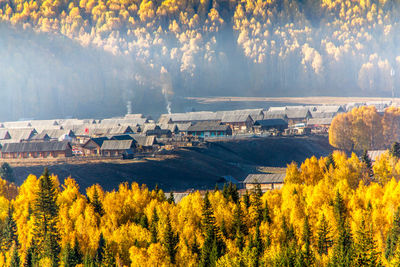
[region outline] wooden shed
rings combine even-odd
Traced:
[[[243,182],[244,186],[247,190],[251,190],[255,188],[258,183],[261,187],[261,190],[264,191],[276,189],[280,189],[283,185],[286,174],[284,173],[272,173],[268,174],[249,174]]]
[[[4,158],[55,158],[72,157],[72,148],[69,142],[63,141],[62,142],[56,141],[50,142],[33,142],[11,143],[5,143],[1,150],[1,157]]]
[[[127,155],[133,155],[133,154],[135,147],[135,140],[131,139],[132,140],[105,140],[102,145],[101,148],[101,154],[104,156],[115,157]]]

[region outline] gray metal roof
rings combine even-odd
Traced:
[[[64,151],[71,147],[69,143],[69,142],[62,141],[62,142],[57,141],[51,142],[47,141],[49,142],[33,142],[11,143],[5,143],[1,149],[2,153],[14,153],[35,152],[45,152],[60,151]]]
[[[286,116],[290,119],[304,119],[308,117],[306,116],[312,116],[307,108],[300,108],[298,109],[288,109],[286,112]]]
[[[147,136],[135,134],[131,135],[130,136],[136,141],[137,145],[139,145],[145,147],[149,147],[154,145],[156,141],[156,140],[155,136]]]
[[[330,125],[332,122],[333,118],[310,118],[309,120],[308,118],[307,125]]]
[[[29,128],[28,129],[24,128],[26,129],[8,129],[8,131],[11,137],[11,140],[14,142],[19,142],[23,140],[28,140],[32,137],[37,133],[35,129]]]
[[[286,174],[284,173],[273,173],[269,174],[249,174],[246,178],[243,183],[248,184],[271,184],[284,183],[284,181]]]
[[[221,122],[224,123],[230,123],[243,122],[252,121],[252,119],[250,115],[246,114],[226,114],[222,116]]]
[[[65,135],[72,137],[75,137],[74,131],[66,129],[52,129],[50,130],[44,130],[40,133],[45,134],[47,134],[50,138],[55,139],[57,139]]]
[[[101,150],[124,150],[132,148],[134,143],[134,140],[105,140],[102,145],[101,148]]]
[[[230,127],[228,125],[224,125],[216,122],[199,122],[195,124],[189,127],[188,127],[187,131],[190,132],[194,132],[194,131],[198,132],[205,131],[225,131],[229,130]]]

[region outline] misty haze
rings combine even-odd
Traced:
[[[0,31],[0,95],[2,100],[0,120],[13,120],[25,118],[105,117],[125,114],[127,110],[127,102],[131,101],[132,113],[161,114],[171,108],[172,112],[189,111],[193,105],[183,97],[205,96],[395,96],[399,94],[400,53],[398,49],[400,34],[399,15],[400,7],[396,1],[319,1],[313,0],[293,1],[107,1],[68,1],[3,1],[0,5],[3,22]]]

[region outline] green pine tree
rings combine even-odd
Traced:
[[[353,246],[353,240],[350,228],[347,221],[347,209],[345,205],[344,201],[340,193],[337,191],[334,203],[334,208],[337,226],[338,237],[335,243],[334,251],[332,260],[332,264],[336,266],[352,266],[353,262],[354,255]]]
[[[15,182],[15,178],[14,175],[13,170],[10,165],[6,162],[2,164],[0,168],[0,177],[8,181],[9,182]]]
[[[150,226],[151,240],[152,243],[157,243],[158,241],[158,227],[157,227],[159,219],[156,209],[155,207],[153,210],[152,221]]]
[[[168,203],[173,204],[175,204],[175,200],[173,192],[171,192],[168,199]]]
[[[104,238],[103,234],[101,233],[99,238],[98,245],[95,256],[94,260],[96,264],[100,266],[102,264],[103,260],[104,252],[106,244],[106,240]]]
[[[376,246],[375,242],[373,238],[373,233],[372,224],[365,222],[367,221],[363,218],[358,229],[356,233],[355,251],[355,255],[354,264],[357,266],[380,266],[382,265],[379,259],[379,252],[376,251]]]
[[[399,207],[396,212],[395,212],[391,229],[389,231],[386,242],[385,254],[386,260],[390,261],[394,255],[399,243],[400,233],[400,207]]]
[[[400,143],[398,142],[394,142],[391,147],[390,152],[391,155],[395,157],[400,158]]]
[[[208,197],[208,191],[204,198],[202,210],[203,214],[202,215],[202,229],[205,236],[205,240],[203,246],[201,250],[200,261],[199,266],[215,266],[217,260],[220,256],[224,254],[225,246],[219,234],[218,227],[217,227],[211,204]]]
[[[367,150],[364,150],[363,155],[362,153],[361,161],[365,164],[366,168],[366,170],[368,174],[369,177],[372,178],[374,174],[373,171],[372,166],[372,162],[367,152]]]
[[[80,251],[79,244],[77,240],[75,238],[74,247],[70,247],[72,246],[68,243],[67,244],[63,251],[63,260],[62,258],[65,267],[73,267],[77,265],[82,263],[82,257],[83,257]]]
[[[264,250],[264,246],[263,242],[261,238],[260,229],[259,230],[260,225],[261,224],[257,223],[256,228],[256,230],[252,244],[255,249],[255,253],[254,266],[260,266],[260,258]]]
[[[12,205],[10,205],[8,209],[8,213],[6,218],[2,235],[2,244],[2,250],[5,251],[9,250],[13,244],[16,244],[17,248],[19,247],[17,231],[17,226],[15,221],[13,217],[14,209]]]
[[[16,244],[14,244],[13,247],[11,260],[10,265],[10,267],[20,267],[20,258],[18,253],[18,249]]]
[[[261,199],[262,195],[261,186],[258,184],[257,184],[253,193],[253,199],[251,205],[254,206],[257,215],[256,219],[255,224],[260,224],[263,220],[264,211],[263,211]]]
[[[62,260],[65,267],[72,267],[76,265],[73,261],[73,251],[70,244],[68,242],[67,244],[63,250],[63,255]]]
[[[325,163],[326,169],[328,172],[330,168],[330,166],[332,166],[334,170],[336,167],[335,161],[334,160],[333,155],[334,154],[330,153],[327,158],[326,165]]]
[[[36,262],[35,249],[33,245],[31,244],[28,248],[26,252],[25,260],[23,264],[24,267],[30,267],[34,266],[35,262]]]
[[[93,207],[95,212],[100,215],[100,217],[104,215],[105,211],[104,212],[103,206],[100,200],[97,189],[95,186],[94,191],[91,201],[90,199],[90,202]]]
[[[309,222],[308,216],[306,216],[304,222],[303,229],[302,240],[304,244],[304,249],[301,254],[302,260],[305,266],[312,266],[314,262],[314,252],[313,254],[311,243],[312,245],[312,240],[313,236]]]
[[[102,265],[100,266],[105,267],[115,267],[116,265],[116,261],[114,255],[112,251],[109,243],[107,242],[104,249]]]
[[[177,246],[179,242],[179,238],[178,234],[174,234],[172,230],[170,219],[168,214],[167,216],[166,229],[166,231],[164,237],[164,245],[166,248],[168,252],[169,257],[172,264],[175,264],[175,259],[177,251]]]
[[[246,190],[245,194],[243,196],[243,202],[245,205],[245,206],[247,210],[250,206],[250,196],[248,191]]]
[[[319,223],[319,227],[317,229],[317,251],[319,255],[327,255],[328,253],[329,248],[333,245],[333,241],[330,235],[331,231],[331,229],[329,226],[324,214],[323,213]]]
[[[46,167],[38,182],[39,184],[39,189],[36,194],[36,199],[34,205],[34,211],[33,215],[34,219],[33,238],[33,242],[35,245],[35,255],[37,255],[39,260],[45,257],[52,259],[53,266],[57,266],[59,261],[59,256],[61,248],[59,243],[60,239],[60,235],[57,228],[58,214],[58,207],[56,202],[57,198],[57,192],[54,184],[48,172]]]
[[[267,224],[271,224],[272,223],[272,219],[270,213],[269,206],[267,200],[265,200],[265,204],[263,212],[263,221],[269,223]]]

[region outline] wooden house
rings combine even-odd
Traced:
[[[249,174],[243,182],[245,189],[250,190],[254,189],[257,185],[260,185],[262,191],[264,192],[268,190],[279,189],[283,186],[286,173],[272,173],[270,174]]]
[[[242,114],[229,114],[227,115],[223,115],[222,120],[221,118],[221,123],[228,125],[232,128],[233,132],[239,132],[243,133],[248,132],[252,129],[254,122],[250,115]]]
[[[145,132],[144,132],[146,136],[156,136],[158,138],[170,138],[172,137],[172,133],[171,130],[167,129],[161,129],[160,126],[157,125],[153,130],[148,130]]]
[[[136,142],[136,150],[139,152],[150,152],[157,148],[158,147],[158,143],[156,137],[154,136],[149,136],[134,134],[135,135],[130,135]]]
[[[102,156],[111,157],[117,157],[122,156],[120,157],[126,156],[133,155],[136,145],[135,146],[136,141],[132,139],[130,140],[106,140],[102,143],[101,150],[101,154]]]
[[[99,137],[95,138],[91,138],[83,145],[82,146],[82,151],[85,156],[97,156],[101,155],[101,147],[104,141],[109,140],[107,137]]]
[[[281,119],[265,119],[261,120],[258,120],[255,122],[253,127],[254,131],[254,132],[259,133],[267,131],[275,130],[281,132],[288,128],[288,124],[285,120]]]
[[[229,125],[225,125],[217,122],[199,122],[194,125],[190,126],[187,130],[187,134],[191,136],[206,137],[221,137],[228,136],[232,135],[232,130],[230,126]]]
[[[5,143],[1,150],[1,157],[6,159],[8,158],[12,159],[13,158],[57,158],[72,157],[72,147],[69,142],[63,141],[62,142],[56,141],[51,142],[32,142],[10,143]]]
[[[293,126],[293,125],[302,123],[306,123],[308,119],[312,117],[310,112],[308,108],[303,106],[299,107],[287,107],[286,114],[288,121],[289,126]]]

